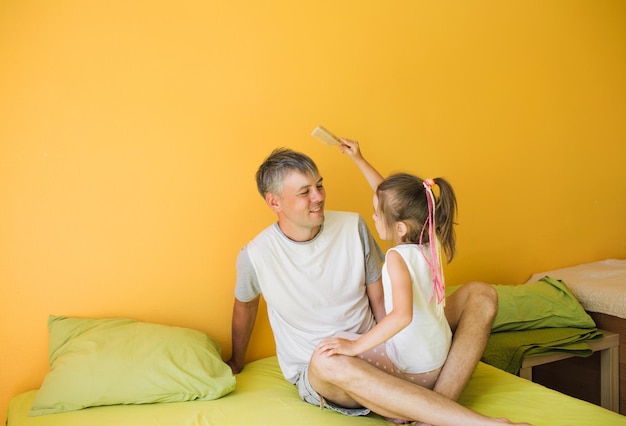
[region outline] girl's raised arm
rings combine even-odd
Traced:
[[[378,186],[383,180],[382,175],[363,157],[359,147],[359,142],[343,138],[338,138],[342,141],[342,145],[339,148],[341,152],[347,154],[359,168],[365,177],[373,191],[375,192]]]

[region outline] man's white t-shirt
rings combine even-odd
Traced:
[[[278,360],[285,378],[295,384],[299,368],[308,364],[315,348],[320,340],[341,331],[363,334],[375,325],[366,291],[366,285],[375,282],[380,278],[383,255],[364,222],[357,213],[326,211],[323,227],[315,238],[306,242],[295,242],[284,235],[276,223],[264,230],[240,252],[237,262],[237,280],[235,295],[238,300],[247,302],[262,293],[267,304],[269,320],[275,337]]]

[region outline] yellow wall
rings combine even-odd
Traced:
[[[361,142],[363,150],[384,174],[403,169],[426,177],[444,175],[455,184],[460,205],[457,259],[447,268],[448,284],[477,279],[500,283],[521,283],[535,271],[613,257],[626,258],[626,166],[626,4],[619,0],[397,2],[351,1],[138,1],[112,0],[107,2],[6,0],[0,4],[0,378],[0,417],[14,394],[38,387],[47,369],[47,315],[52,314],[95,317],[122,316],[200,329],[217,338],[229,356],[230,317],[237,250],[274,219],[255,190],[253,176],[259,162],[277,145],[308,152],[319,163],[329,192],[327,208],[358,210],[370,221],[369,189],[348,159],[308,136],[318,123]],[[261,317],[248,358],[270,355],[274,349],[265,316]]]

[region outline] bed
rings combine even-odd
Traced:
[[[600,261],[581,264],[563,268],[538,272],[532,275],[527,283],[532,283],[545,276],[551,277],[565,282],[577,299],[593,319],[599,328],[620,334],[620,375],[619,382],[620,404],[620,414],[626,414],[626,260],[620,259],[608,259]],[[575,368],[582,368],[583,360],[572,360],[568,362]],[[563,381],[568,379],[569,374],[560,374],[559,377],[545,379],[552,381],[559,380]],[[558,375],[558,371],[555,367],[554,375]]]
[[[136,405],[119,405],[89,408],[70,412],[32,417],[28,415],[36,394],[35,390],[18,395],[11,401],[8,412],[7,426],[110,426],[172,425],[183,426],[214,425],[218,426],[247,425],[350,426],[391,425],[375,414],[362,418],[352,418],[307,404],[301,401],[294,386],[285,381],[281,374],[275,356],[249,363],[237,377],[236,390],[216,400]],[[592,404],[572,398],[480,362],[460,399],[461,404],[486,415],[530,422],[535,425],[601,425],[606,426],[626,424],[626,418]]]
[[[256,424],[267,425],[390,425],[376,413],[360,418],[352,418],[302,402],[295,387],[283,379],[276,356],[257,360],[246,365],[240,374],[233,376],[229,367],[221,360],[221,348],[213,339],[200,331],[121,318],[107,318],[97,319],[50,316],[48,322],[50,371],[44,379],[40,388],[17,395],[9,403],[6,426],[95,426],[114,425],[153,426],[160,425],[219,426]],[[616,413],[547,388],[481,362],[475,370],[459,401],[464,406],[489,416],[504,417],[537,425],[626,425],[626,418]]]

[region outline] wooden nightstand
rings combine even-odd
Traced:
[[[601,384],[601,406],[615,412],[619,412],[619,334],[603,330],[598,330],[603,333],[602,339],[592,340],[588,342],[593,352],[600,352],[601,360],[600,380]],[[563,353],[556,353],[554,354],[531,356],[524,359],[518,376],[532,381],[532,367],[541,365],[573,357],[574,355]]]

